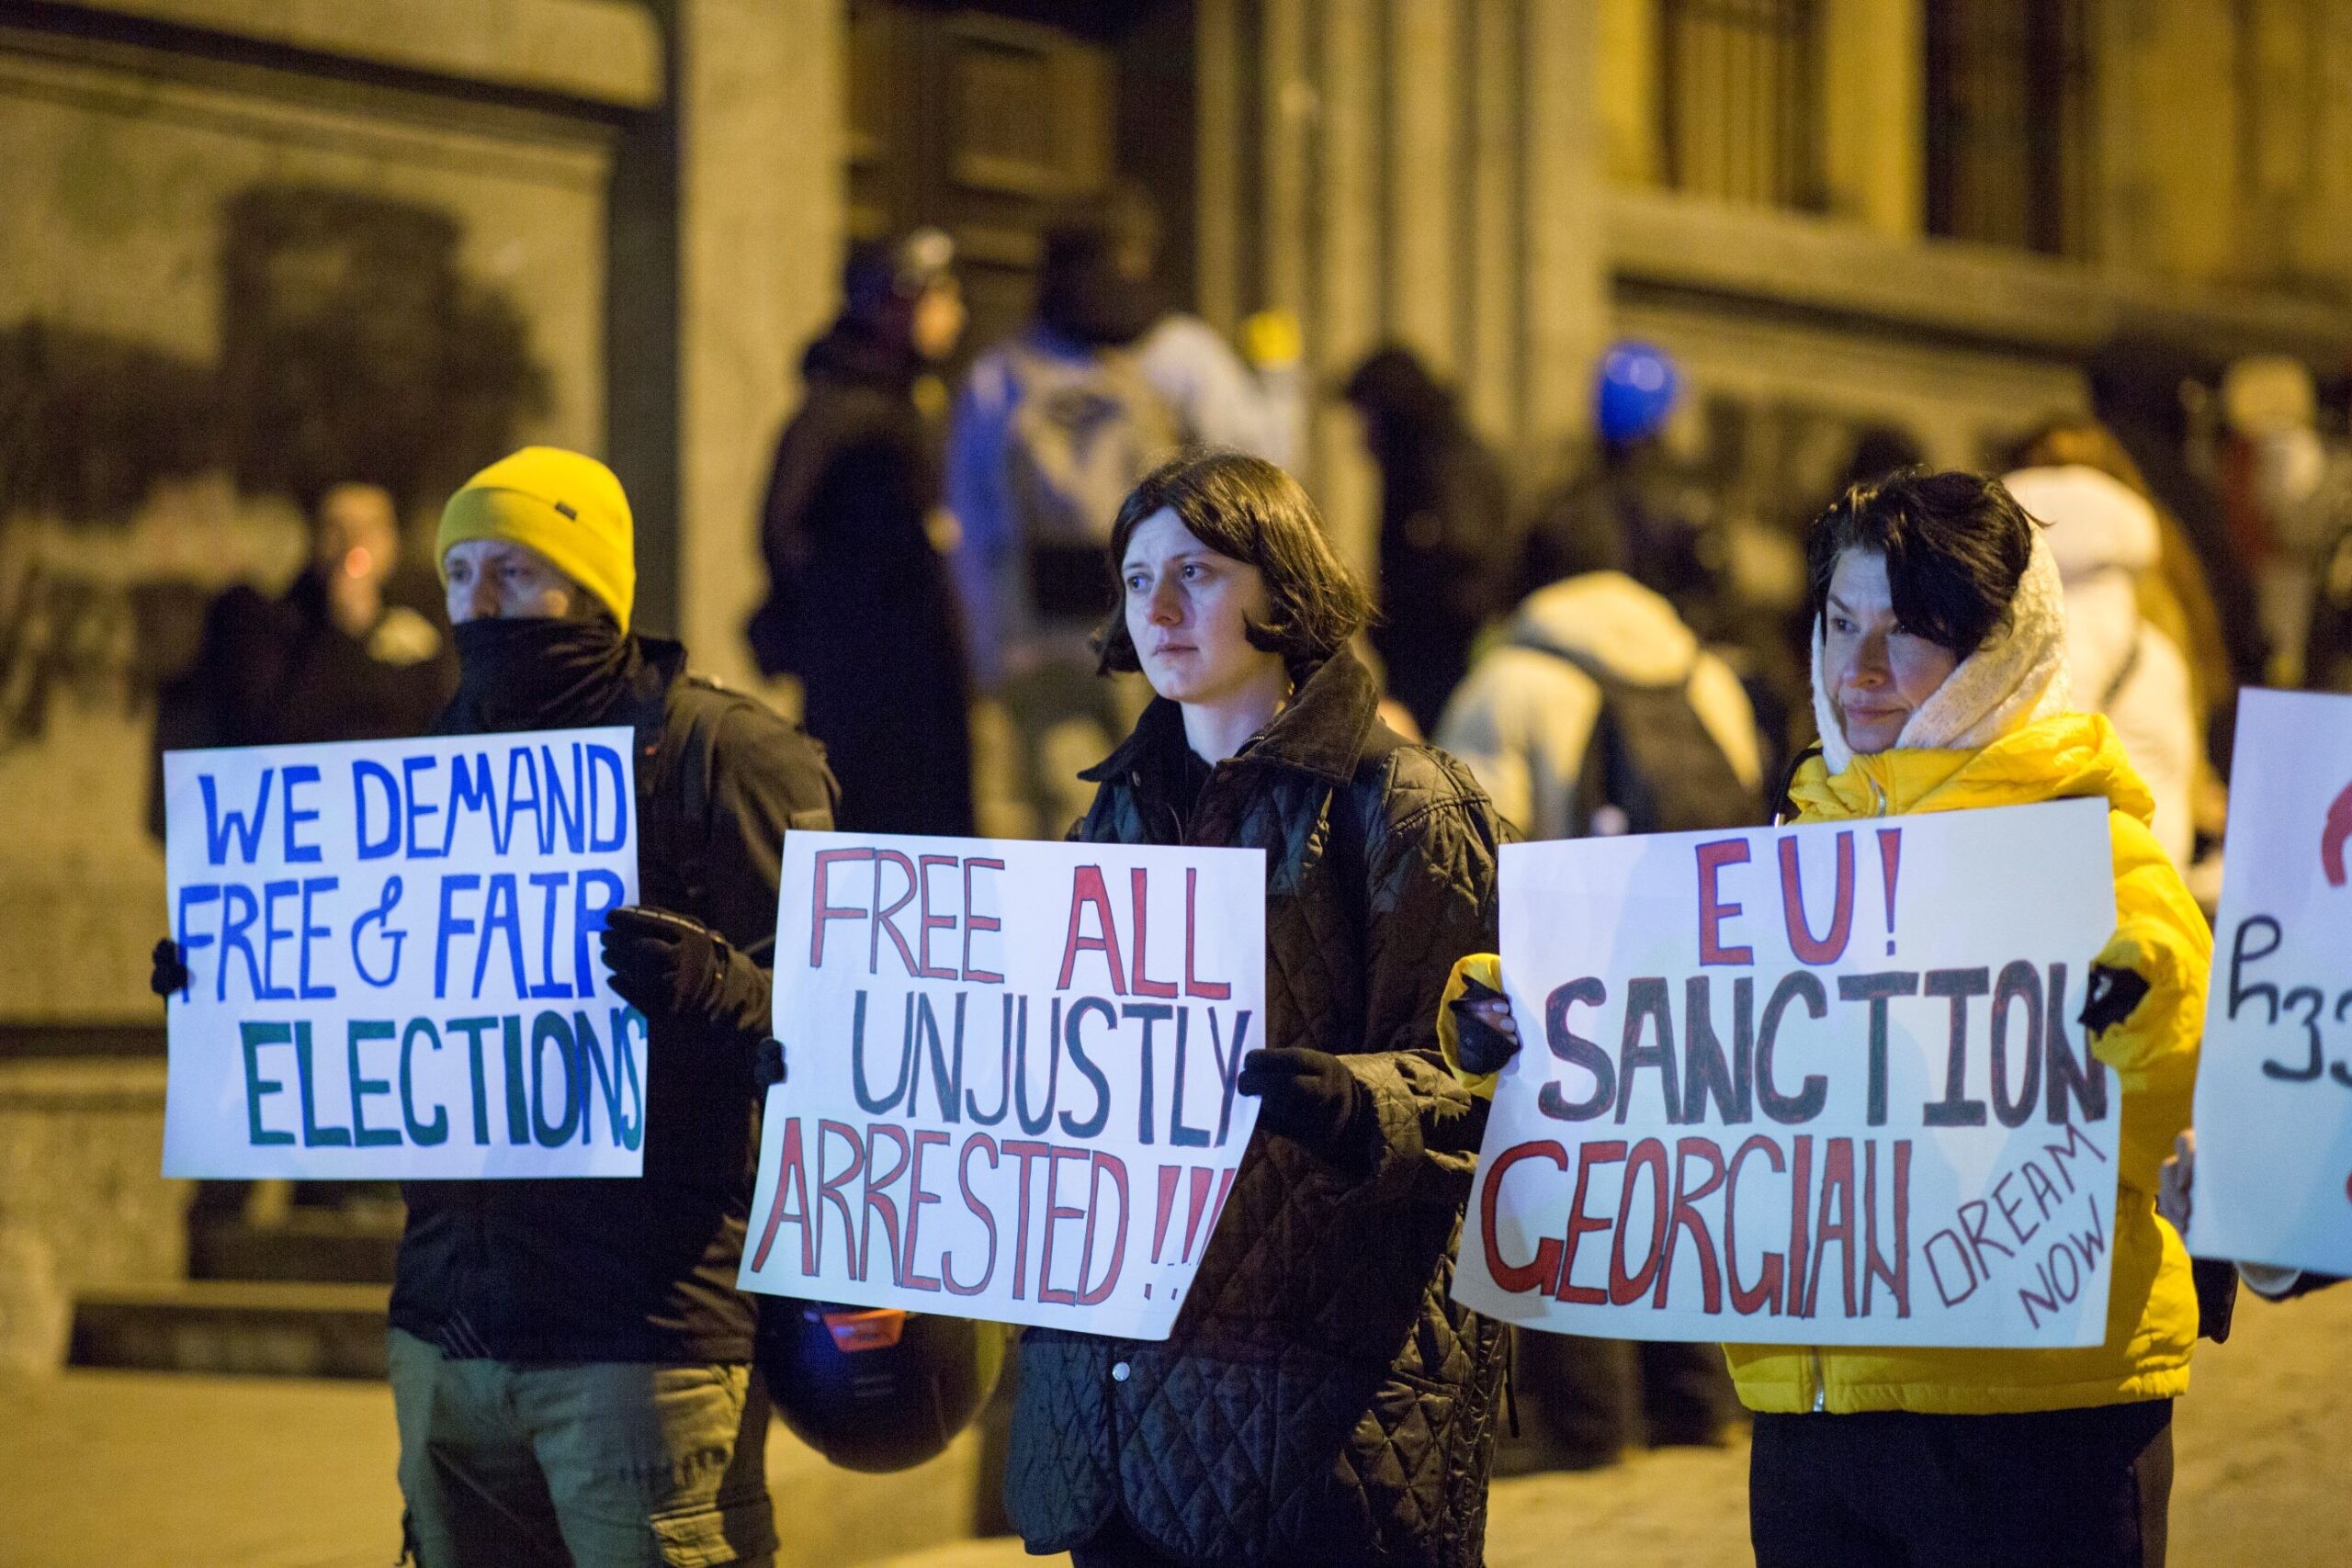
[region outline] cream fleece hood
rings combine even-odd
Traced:
[[[1894,744],[1896,750],[1976,750],[2034,721],[2069,711],[2073,703],[2066,647],[2066,611],[2061,576],[2044,528],[2036,527],[2027,568],[2019,581],[2007,629],[1964,659],[1922,706],[1914,712]],[[1826,619],[1817,614],[1812,649],[1813,705],[1829,774],[1841,774],[1853,761],[1825,674]]]

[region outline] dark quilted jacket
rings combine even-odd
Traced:
[[[1291,705],[1242,753],[1216,768],[1185,821],[1157,786],[1171,748],[1184,745],[1178,708],[1156,701],[1121,749],[1091,773],[1099,794],[1076,836],[1086,840],[1262,847],[1267,852],[1267,1043],[1341,1054],[1378,1108],[1378,1153],[1348,1169],[1285,1138],[1257,1132],[1171,1338],[1149,1344],[1033,1328],[1025,1337],[1006,1495],[1012,1520],[1035,1551],[1062,1551],[1091,1540],[1118,1510],[1145,1541],[1188,1564],[1396,1563],[1468,1568],[1481,1562],[1487,1484],[1503,1363],[1499,1328],[1448,1300],[1454,1242],[1485,1117],[1442,1065],[1433,1032],[1440,992],[1454,958],[1495,942],[1498,818],[1465,768],[1440,751],[1404,742],[1378,723],[1370,674],[1345,652],[1313,671]]]

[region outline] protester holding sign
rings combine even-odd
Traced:
[[[769,1405],[750,1377],[755,1311],[736,1287],[756,1152],[754,1051],[765,1035],[781,840],[787,828],[830,828],[834,785],[812,743],[754,701],[685,672],[684,649],[629,630],[635,577],[631,514],[619,483],[603,465],[574,453],[533,446],[480,472],[447,504],[437,543],[460,667],[459,690],[437,727],[451,735],[622,726],[632,731],[641,905],[605,915],[602,953],[614,989],[648,1020],[641,1178],[569,1180],[411,1181],[391,1304],[390,1356],[411,1548],[435,1567],[544,1561],[594,1564],[766,1562],[777,1546],[762,1462]],[[158,948],[158,990],[186,985],[179,952]]]
[[[1088,774],[1099,790],[1075,837],[1095,842],[1259,847],[1266,852],[1266,1047],[1244,1058],[1238,1089],[1261,1099],[1258,1127],[1170,1338],[1155,1344],[1036,1327],[1025,1337],[1006,1494],[1011,1518],[1034,1552],[1071,1551],[1076,1564],[1379,1562],[1471,1568],[1482,1562],[1485,1495],[1501,1377],[1499,1328],[1449,1301],[1450,1254],[1473,1169],[1484,1111],[1444,1069],[1431,1021],[1452,961],[1493,941],[1498,819],[1464,768],[1381,726],[1370,674],[1344,646],[1370,611],[1364,592],[1333,554],[1311,503],[1293,479],[1259,459],[1215,452],[1176,459],[1145,479],[1118,513],[1111,558],[1124,587],[1100,637],[1103,672],[1140,668],[1158,694],[1125,742]]]
[[[1789,795],[1804,823],[2094,797],[2108,802],[2118,929],[2093,964],[2083,1022],[2096,1056],[2121,1080],[2122,1122],[2105,1338],[2094,1347],[2028,1350],[1734,1345],[1726,1348],[1742,1400],[1757,1414],[1749,1489],[1754,1545],[1762,1567],[1856,1563],[2140,1565],[2162,1562],[2171,1472],[2170,1402],[2185,1390],[2198,1313],[2179,1235],[2153,1209],[2161,1161],[2187,1120],[2201,1024],[2211,933],[2148,827],[2154,807],[2105,718],[2070,712],[2061,584],[2046,543],[1998,483],[1965,473],[1908,473],[1851,490],[1816,521],[1807,547],[1816,620],[1813,679],[1822,751],[1800,765]],[[1516,1049],[1517,1030],[1498,1003],[1475,1000],[1441,1026],[1465,1082],[1479,1082]],[[1448,991],[1459,998],[1484,965],[1465,963]]]

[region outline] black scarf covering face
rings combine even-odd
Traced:
[[[592,726],[605,721],[630,693],[640,655],[638,642],[606,615],[590,619],[491,618],[469,621],[453,628],[461,675],[455,705],[484,733]]]

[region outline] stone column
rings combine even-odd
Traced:
[[[1523,206],[1523,407],[1517,441],[1526,472],[1555,457],[1563,444],[1584,434],[1590,419],[1590,376],[1611,331],[1611,285],[1605,239],[1607,183],[1598,108],[1599,7],[1595,0],[1526,0],[1523,59],[1523,152],[1520,199]]]
[[[1388,109],[1383,221],[1385,255],[1382,307],[1386,333],[1418,351],[1441,376],[1451,376],[1458,365],[1460,243],[1456,222],[1463,164],[1462,131],[1464,128],[1463,10],[1457,0],[1388,0],[1385,42]]]
[[[2199,0],[2105,0],[2098,11],[2098,90],[2107,106],[2101,116],[2103,254],[2117,269],[2198,282],[2217,281],[2232,274],[2238,263],[2237,103],[2237,35],[2233,9]]]
[[[1521,235],[1524,191],[1521,180],[1522,92],[1536,80],[1522,55],[1522,11],[1545,6],[1548,0],[1464,0],[1464,90],[1470,107],[1465,118],[1468,147],[1450,205],[1449,219],[1458,226],[1463,295],[1460,378],[1465,411],[1483,435],[1507,451],[1518,442],[1521,410]],[[1546,87],[1573,95],[1587,83],[1569,81]]]
[[[1382,333],[1379,298],[1385,236],[1382,230],[1384,136],[1374,8],[1357,0],[1323,0],[1318,38],[1317,176],[1308,207],[1315,225],[1317,319],[1309,334],[1310,364],[1317,387],[1332,387],[1375,345]],[[1311,424],[1317,499],[1342,554],[1369,577],[1376,560],[1377,474],[1363,446],[1357,421],[1341,402],[1318,400]]]
[[[1924,226],[1923,88],[1925,66],[1924,15],[1920,0],[1828,0],[1821,14],[1823,168],[1829,212],[1891,236],[1912,239]]]
[[[679,626],[698,669],[749,685],[753,672],[743,626],[766,589],[756,516],[775,435],[797,397],[797,357],[835,309],[845,223],[843,18],[834,0],[679,0],[677,34],[680,140],[680,410]]]

